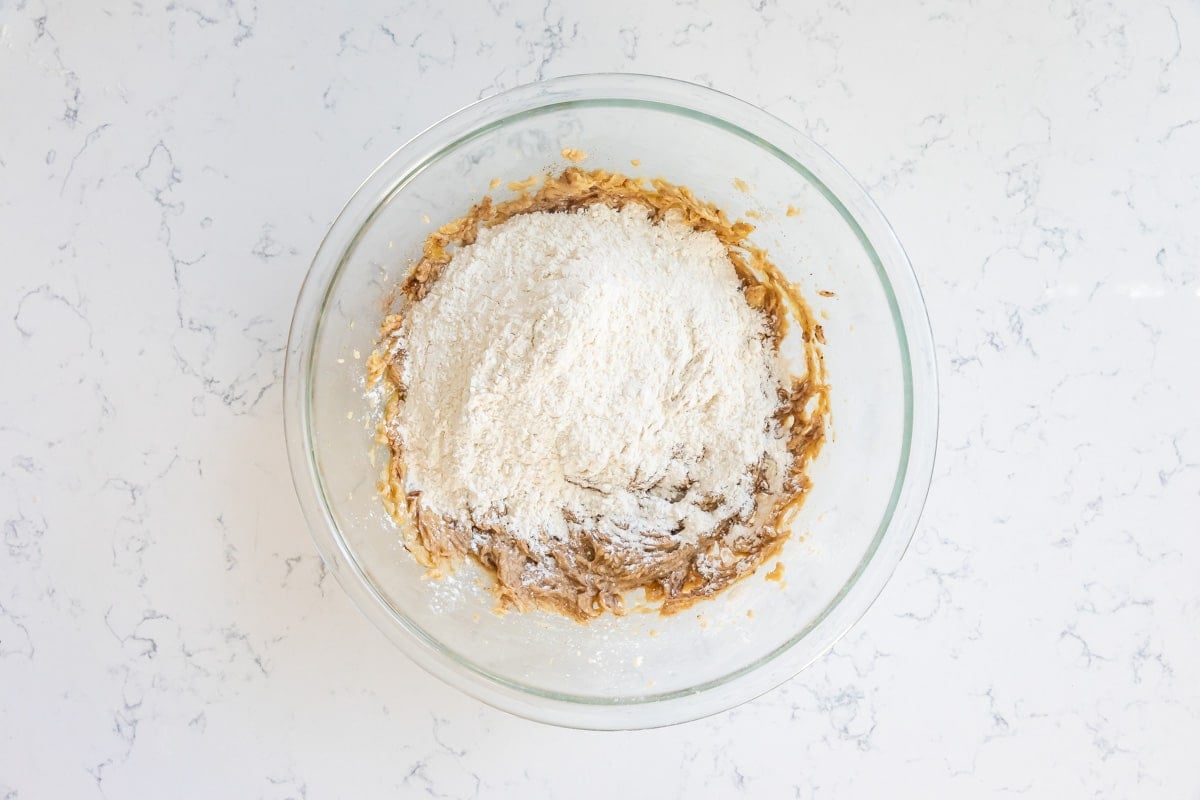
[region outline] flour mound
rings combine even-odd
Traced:
[[[419,507],[467,529],[501,527],[524,542],[533,555],[551,553],[574,529],[583,528],[608,545],[627,551],[663,547],[663,537],[693,545],[730,520],[743,525],[766,513],[755,498],[780,492],[791,457],[773,416],[780,406],[780,366],[763,315],[748,305],[726,251],[715,235],[666,218],[656,224],[642,206],[632,203],[617,211],[600,203],[568,213],[528,213],[481,231],[476,242],[459,250],[422,300],[410,306],[397,340],[404,351],[402,372],[405,395],[391,423],[403,444],[407,492],[419,492]]]

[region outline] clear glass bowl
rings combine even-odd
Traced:
[[[697,718],[751,699],[793,676],[830,647],[867,609],[889,577],[910,540],[928,489],[936,438],[937,390],[931,333],[918,286],[904,252],[884,218],[862,189],[829,154],[786,124],[754,106],[697,85],[648,76],[587,74],[524,86],[471,105],[428,129],[390,156],[354,194],[321,245],[298,298],[288,345],[285,385],[286,438],[295,485],[317,545],[336,578],[366,615],[411,658],[435,675],[487,703],[528,718],[575,727],[606,729],[651,727]],[[586,150],[586,166],[667,179],[726,209],[733,218],[759,213],[753,236],[823,317],[834,432],[812,470],[813,487],[782,553],[783,581],[764,580],[765,568],[718,597],[670,618],[652,614],[611,615],[584,625],[545,613],[493,614],[494,599],[472,566],[441,582],[425,579],[385,513],[374,488],[384,454],[371,455],[377,412],[364,397],[364,361],[373,348],[385,293],[409,269],[431,227],[458,218],[499,178],[506,182],[563,168],[562,148]]]

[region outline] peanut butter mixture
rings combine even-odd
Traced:
[[[722,591],[776,555],[789,534],[791,520],[809,492],[808,468],[824,444],[829,414],[829,399],[821,353],[825,334],[795,287],[787,282],[764,250],[748,242],[754,225],[741,220],[731,222],[716,206],[697,199],[687,188],[656,179],[649,181],[604,171],[569,167],[558,175],[508,184],[517,197],[498,203],[486,196],[461,218],[439,228],[426,239],[421,257],[387,303],[389,310],[381,326],[380,345],[368,361],[368,386],[383,385],[387,399],[377,438],[391,453],[378,485],[386,509],[400,527],[406,548],[435,578],[471,557],[493,576],[501,609],[549,609],[583,622],[606,612],[624,613],[639,589],[650,605],[669,615]],[[763,313],[776,350],[792,324],[803,342],[805,369],[780,390],[775,418],[791,459],[781,495],[775,496],[765,522],[746,527],[747,520],[729,519],[695,543],[674,542],[665,534],[662,546],[633,555],[609,548],[584,526],[577,526],[570,537],[555,547],[533,581],[528,568],[537,556],[500,521],[467,526],[422,510],[417,489],[406,489],[405,449],[392,421],[405,397],[403,341],[399,334],[408,309],[423,300],[459,248],[474,243],[480,230],[530,212],[567,212],[600,203],[618,209],[632,203],[647,208],[653,220],[679,220],[697,231],[710,231],[724,244],[747,304]],[[766,480],[758,478],[759,492],[767,490]]]

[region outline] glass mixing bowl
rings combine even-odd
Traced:
[[[784,123],[746,102],[696,85],[649,76],[588,74],[524,86],[471,105],[420,134],[389,157],[350,199],[321,245],[299,295],[288,343],[285,385],[286,440],[296,489],[317,545],[335,577],[364,613],[413,660],[440,678],[487,703],[528,718],[575,727],[606,729],[650,727],[693,719],[742,703],[787,680],[823,653],[862,615],[884,586],[910,540],[928,489],[936,436],[937,397],[933,342],[916,279],[895,235],[868,196],[829,154]],[[586,151],[585,166],[666,179],[689,187],[736,218],[756,215],[752,242],[765,247],[822,318],[832,405],[832,435],[810,472],[813,486],[782,552],[783,580],[764,580],[770,564],[724,593],[674,616],[640,613],[600,618],[585,625],[545,612],[494,614],[495,600],[472,564],[443,580],[426,580],[384,511],[375,487],[385,453],[371,453],[378,412],[364,396],[365,359],[374,347],[385,294],[413,263],[430,229],[460,216],[489,190],[492,179],[519,180],[565,167],[564,147]]]

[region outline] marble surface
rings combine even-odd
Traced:
[[[1200,268],[1200,7],[1194,2],[868,2],[526,2],[195,0],[149,3],[0,0],[0,357],[0,798],[85,797],[731,797],[1200,797]],[[364,174],[410,135],[473,98],[554,74],[608,70],[658,73],[708,83],[766,107],[828,147],[872,191],[907,247],[929,301],[942,384],[941,438],[932,494],[911,548],[872,611],[827,657],[780,689],[732,712],[668,730],[610,734],[567,732],[512,718],[450,690],[412,665],[358,614],[322,567],[297,508],[284,456],[280,405],[282,355],[294,296],[323,231]]]

